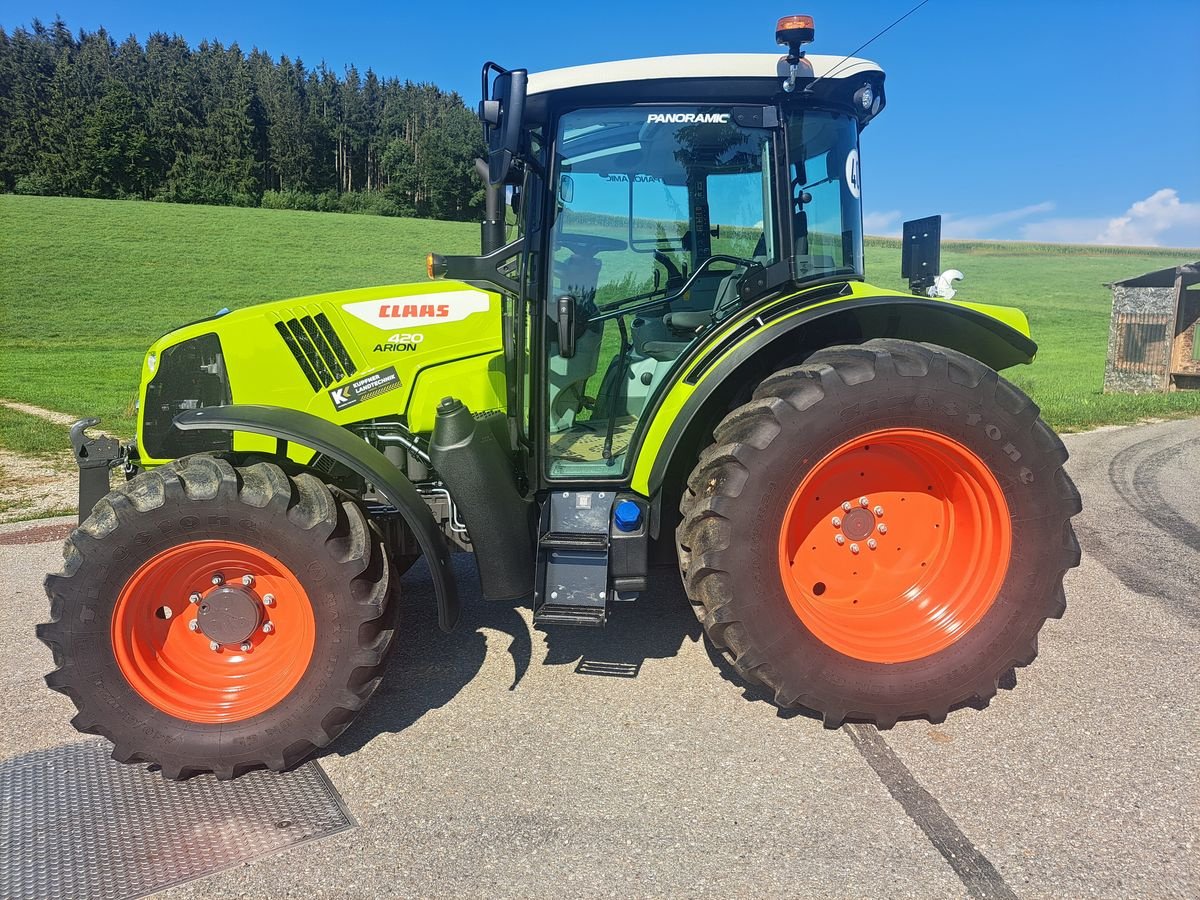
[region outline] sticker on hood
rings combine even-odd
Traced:
[[[340,411],[400,387],[401,382],[394,367],[387,368],[328,391],[335,410]]]
[[[341,306],[345,312],[377,328],[391,330],[402,328],[460,321],[475,313],[486,312],[490,305],[490,297],[486,292],[475,290],[441,292],[405,297],[353,302]]]

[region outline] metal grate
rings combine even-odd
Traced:
[[[1161,374],[1167,372],[1171,350],[1171,343],[1168,339],[1168,328],[1171,318],[1160,314],[1120,313],[1116,315],[1117,341],[1117,354],[1113,365],[1118,371],[1151,374]]]
[[[274,324],[277,330],[314,390],[330,386],[357,372],[357,368],[348,350],[325,313],[321,312],[314,316],[309,315],[297,316]]]
[[[88,741],[37,751],[0,762],[0,896],[11,900],[69,898],[136,898],[246,862],[256,857],[351,828],[356,824],[321,768],[313,761],[285,774],[254,772],[227,783],[206,775],[182,782],[169,782],[144,767],[113,762],[108,742]]]

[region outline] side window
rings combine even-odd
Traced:
[[[856,124],[850,116],[817,110],[792,113],[789,117],[790,192],[793,205],[793,229],[796,241],[794,252],[796,268],[799,275],[862,272],[862,261],[860,168]]]
[[[746,258],[760,258],[764,260],[771,256],[769,223],[765,222],[765,211],[770,209],[769,203],[764,204],[764,177],[761,171],[713,174],[708,177],[707,193],[712,234],[712,253]]]

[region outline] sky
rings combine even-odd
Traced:
[[[885,70],[888,107],[862,135],[863,210],[868,234],[897,234],[903,220],[941,212],[945,237],[1200,247],[1200,54],[1194,45],[1195,0],[1156,0],[1118,3],[1105,0],[932,0],[860,53]],[[697,52],[775,52],[774,23],[781,14],[810,13],[817,24],[812,53],[846,55],[915,5],[919,0],[800,1],[795,7],[757,0],[664,2],[430,4],[357,2],[347,7],[309,0],[167,4],[160,2],[105,3],[94,0],[0,0],[0,26],[7,30],[60,15],[72,29],[105,27],[117,39],[159,31],[180,34],[194,45],[206,37],[341,70],[347,64],[460,92],[472,107],[478,98],[480,65],[487,59],[533,71],[605,60]]]

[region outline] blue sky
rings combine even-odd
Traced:
[[[1074,241],[1200,247],[1200,55],[1194,43],[1196,3],[1170,0],[1147,2],[933,0],[862,53],[886,69],[889,107],[863,134],[864,210],[869,233],[894,233],[905,218],[941,212],[947,237]],[[476,101],[479,67],[486,58],[535,70],[604,60],[689,52],[774,52],[773,25],[780,15],[804,11],[816,17],[815,53],[846,54],[918,1],[803,2],[793,7],[774,2],[656,2],[462,4],[269,2],[103,3],[74,0],[1,0],[0,25],[7,29],[61,15],[74,30],[104,26],[118,38],[160,31],[179,33],[194,44],[208,37],[341,68],[350,62],[384,75],[436,83]],[[507,19],[486,20],[486,8]]]

